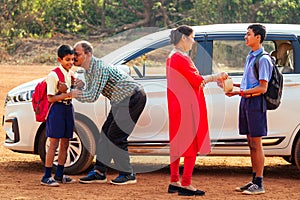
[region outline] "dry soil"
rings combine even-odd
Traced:
[[[168,157],[133,157],[132,162],[134,167],[140,167],[157,169],[150,172],[137,174],[138,184],[122,186],[117,186],[108,184],[82,184],[76,183],[53,188],[42,186],[40,184],[40,180],[43,174],[43,165],[37,155],[15,153],[3,147],[2,145],[5,139],[4,129],[0,126],[0,199],[126,199],[130,200],[141,199],[207,199],[271,199],[300,199],[300,173],[295,166],[292,166],[281,158],[275,157],[267,157],[264,178],[264,182],[266,194],[257,196],[246,196],[234,191],[234,188],[248,182],[250,179],[251,166],[249,157],[198,157],[193,176],[193,185],[207,192],[204,197],[180,197],[176,194],[168,194],[167,189],[169,178]],[[4,111],[4,100],[7,92],[14,87],[24,82],[45,76],[54,66],[40,66],[32,65],[28,66],[20,65],[0,65],[0,116],[2,116]],[[113,170],[109,170],[108,179],[113,178],[118,174]],[[77,179],[87,174],[85,173],[71,177]]]

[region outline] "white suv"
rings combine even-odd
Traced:
[[[166,84],[165,61],[172,47],[169,43],[170,30],[164,30],[145,36],[106,55],[102,59],[109,64],[120,66],[144,86],[148,99],[145,109],[137,125],[129,139],[129,150],[131,154],[156,155],[168,155],[169,148],[167,103],[166,98]],[[266,156],[280,156],[300,168],[300,50],[300,25],[293,25],[265,24],[267,29],[267,37],[264,43],[265,50],[276,56],[282,54],[285,58],[278,58],[279,67],[284,75],[284,83],[282,103],[278,109],[273,111],[268,111],[268,136],[263,138],[264,151]],[[198,26],[192,27],[195,31],[195,44],[190,54],[202,75],[226,71],[232,77],[233,81],[239,83],[242,77],[244,61],[250,49],[245,46],[244,35],[249,24],[219,24],[217,25]],[[36,80],[16,87],[8,93],[5,102],[5,114],[3,118],[3,124],[6,134],[5,147],[14,151],[38,154],[44,162],[48,142],[45,136],[45,124],[36,122],[31,104],[31,96],[34,88],[38,81]],[[225,96],[223,91],[214,83],[208,83],[205,88],[205,94],[208,110],[211,140],[213,145],[211,155],[249,155],[249,150],[245,136],[240,136],[238,132],[238,111],[240,96],[229,98]],[[101,96],[95,103],[81,103],[74,100],[76,124],[74,132],[74,137],[71,141],[65,171],[70,174],[80,173],[88,168],[92,163],[96,147],[95,143],[110,107],[109,102],[105,97]],[[285,45],[290,45],[284,52],[279,48]]]

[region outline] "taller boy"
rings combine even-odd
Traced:
[[[262,44],[266,35],[266,27],[260,24],[252,24],[247,28],[247,32],[244,38],[247,46],[248,46],[252,49],[247,56],[244,68],[244,72],[241,84],[234,84],[235,86],[240,87],[240,91],[227,93],[228,96],[233,96],[238,94],[242,97],[240,102],[239,115],[239,131],[241,135],[247,135],[248,143],[250,150],[250,154],[252,165],[252,181],[241,187],[236,188],[237,191],[240,191],[244,194],[260,194],[265,193],[262,182],[263,182],[264,158],[265,160],[262,143],[262,137],[267,135],[266,101],[263,94],[267,91],[269,79],[270,80],[273,68],[270,56],[266,55],[262,56],[259,60],[259,80],[257,80],[254,74],[254,63],[258,55],[264,51]]]

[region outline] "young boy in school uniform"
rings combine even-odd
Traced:
[[[65,83],[64,84],[59,81],[58,75],[55,71],[51,71],[48,75],[46,80],[47,84],[47,93],[48,101],[52,104],[46,121],[46,136],[49,137],[50,145],[46,155],[44,175],[41,180],[41,185],[52,186],[59,186],[59,183],[72,183],[76,181],[74,180],[64,174],[64,165],[66,161],[67,155],[67,151],[69,144],[69,139],[73,137],[74,121],[74,113],[72,103],[72,98],[80,95],[80,90],[75,89],[71,91],[71,87],[72,81],[71,79],[72,73],[70,69],[72,68],[74,61],[74,52],[71,46],[67,45],[61,45],[58,49],[58,62],[60,63],[59,68],[64,76]],[[56,150],[59,144],[58,163],[57,170],[56,170],[54,178],[52,178],[52,167]],[[59,84],[63,84],[63,86],[58,87]]]

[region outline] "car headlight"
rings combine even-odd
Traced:
[[[6,97],[4,106],[5,106],[10,103],[24,102],[28,102],[32,101],[32,95],[34,91],[33,90],[31,91],[25,91],[13,94],[8,94]]]

